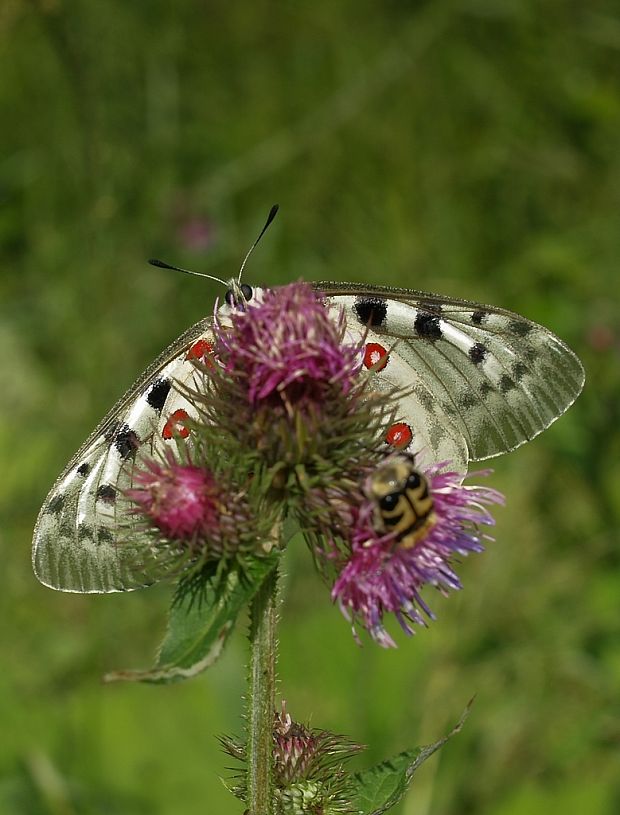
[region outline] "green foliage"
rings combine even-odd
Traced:
[[[245,271],[250,284],[335,279],[416,287],[503,305],[551,327],[583,357],[589,381],[572,411],[532,444],[496,462],[492,483],[509,498],[486,554],[462,565],[462,595],[431,600],[439,621],[389,655],[368,644],[359,650],[316,575],[301,541],[291,545],[281,638],[283,691],[297,715],[371,745],[371,762],[442,733],[466,697],[477,691],[479,702],[464,731],[416,773],[416,782],[394,813],[528,815],[533,812],[604,815],[619,809],[620,552],[620,369],[619,302],[620,62],[617,4],[479,0],[418,2],[208,3],[94,3],[83,0],[6,1],[0,11],[0,102],[5,115],[0,137],[0,303],[0,425],[3,672],[0,678],[0,810],[8,815],[64,812],[185,814],[241,812],[216,777],[225,770],[212,734],[235,729],[244,677],[245,639],[235,634],[215,668],[198,681],[169,688],[98,685],[98,677],[113,666],[147,661],[170,599],[160,588],[125,596],[99,598],[58,595],[37,585],[30,570],[30,537],[38,508],[53,479],[100,418],[165,344],[212,310],[217,286],[148,267],[143,260],[152,255],[227,278],[234,274],[274,200],[282,210]],[[210,235],[200,241],[197,217]]]
[[[106,681],[137,681],[158,684],[167,684],[193,678],[214,664],[218,660],[233,629],[240,611],[252,598],[266,577],[275,567],[279,559],[279,552],[274,552],[272,556],[247,560],[243,568],[228,566],[206,584],[198,596],[192,592],[186,593],[173,603],[169,613],[166,634],[160,646],[155,666],[149,671],[117,671],[106,675]]]
[[[394,807],[403,797],[412,783],[416,772],[422,764],[460,730],[468,712],[468,708],[460,721],[448,735],[433,744],[404,751],[393,757],[355,775],[355,781],[357,788],[357,796],[352,802],[353,811],[362,815],[381,815]]]

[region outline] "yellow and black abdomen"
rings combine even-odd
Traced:
[[[396,533],[396,539],[399,545],[405,548],[409,548],[413,546],[433,522],[433,501],[430,495],[428,480],[420,473],[412,468],[408,474],[405,482],[401,488],[377,498],[380,514],[387,531],[392,531]]]

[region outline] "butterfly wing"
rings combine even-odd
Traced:
[[[513,449],[536,436],[564,412],[581,392],[585,377],[583,367],[575,354],[549,330],[510,311],[469,301],[449,298],[414,290],[341,283],[320,282],[314,285],[333,302],[345,308],[349,323],[361,330],[368,328],[367,342],[376,342],[391,350],[387,364],[377,375],[398,386],[412,385],[412,403],[403,406],[405,417],[439,461],[443,458],[442,448],[456,435],[464,439],[470,459],[485,459]]]
[[[194,325],[173,343],[151,364],[140,378],[111,410],[69,463],[52,488],[43,505],[35,527],[33,547],[33,566],[39,581],[52,588],[81,593],[97,593],[129,590],[150,584],[159,578],[162,567],[151,547],[150,539],[137,523],[133,529],[124,491],[132,486],[134,466],[137,454],[155,457],[174,441],[175,431],[183,428],[176,423],[188,416],[195,419],[196,411],[179,391],[179,386],[191,386],[197,370],[191,360],[199,358],[207,351],[213,341],[211,317]]]
[[[403,354],[402,343],[380,335],[359,325],[348,325],[347,338],[354,343],[366,342],[365,365],[374,369],[375,378],[372,384],[375,390],[384,392],[405,391],[398,399],[396,423],[385,427],[385,439],[388,446],[412,453],[419,467],[423,469],[438,462],[450,462],[450,469],[465,475],[469,459],[468,448],[463,434],[453,422],[446,418],[423,374],[411,366],[407,356]]]
[[[319,282],[315,288],[326,293],[329,302],[346,310],[350,336],[385,349],[387,363],[377,373],[377,387],[406,387],[409,393],[401,401],[403,418],[414,434],[407,446],[422,461],[450,460],[455,469],[465,473],[468,459],[486,458],[514,448],[537,435],[567,409],[580,392],[584,379],[583,369],[575,354],[548,330],[506,310],[411,290]],[[211,317],[196,324],[166,349],[110,412],[64,470],[47,497],[36,524],[33,551],[34,571],[43,584],[66,591],[105,592],[129,590],[155,582],[161,569],[147,535],[137,525],[133,530],[124,491],[132,486],[135,457],[141,452],[154,457],[172,440],[171,425],[179,415],[195,417],[195,410],[178,389],[194,384],[196,348],[213,340]]]

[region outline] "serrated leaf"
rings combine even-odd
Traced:
[[[408,790],[417,769],[434,753],[438,750],[454,735],[459,732],[470,710],[473,699],[468,705],[456,726],[444,737],[433,744],[404,751],[385,761],[353,776],[353,782],[358,790],[351,803],[352,811],[359,815],[381,815],[397,804]]]
[[[166,684],[192,678],[213,665],[219,657],[233,629],[239,613],[246,603],[251,599],[267,576],[277,564],[280,552],[274,552],[269,557],[255,558],[245,565],[242,572],[239,567],[234,567],[207,585],[205,599],[200,602],[190,595],[172,605],[169,614],[167,630],[160,647],[155,666],[151,670],[136,671],[132,670],[112,672],[104,676],[104,681],[137,681],[155,684]]]

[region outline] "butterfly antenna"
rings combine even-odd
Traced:
[[[280,206],[276,204],[271,207],[266,222],[259,235],[247,253],[241,265],[240,271],[237,280],[238,284],[240,282],[244,268],[251,254],[274,219]]]
[[[185,273],[191,275],[210,279],[227,287],[227,283],[219,278],[205,273],[201,273],[169,264],[159,259],[152,258],[148,260],[148,263],[153,266],[165,269],[173,270]]]

